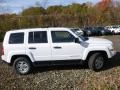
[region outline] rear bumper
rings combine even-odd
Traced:
[[[1,60],[1,63],[4,63],[9,65],[9,63],[5,62],[7,61]]]
[[[3,55],[1,56],[2,62],[4,62],[8,63],[6,58],[5,55]]]
[[[1,63],[4,63],[9,65],[11,64],[7,62],[5,56],[3,54],[1,57],[1,60],[2,58]]]
[[[4,62],[5,60],[5,56],[3,54],[1,57]]]

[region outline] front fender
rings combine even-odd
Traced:
[[[82,60],[86,60],[89,53],[94,51],[98,52],[96,51],[103,51],[107,53],[108,58],[111,58],[111,56],[110,52],[108,48],[103,46],[104,47],[94,47],[86,48],[83,54]]]

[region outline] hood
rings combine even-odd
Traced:
[[[87,39],[89,40],[85,41],[90,44],[111,44],[113,43],[109,40],[101,38],[97,38],[91,37]]]

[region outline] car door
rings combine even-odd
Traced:
[[[51,56],[51,47],[48,39],[48,35],[47,31],[31,31],[33,32],[29,32],[28,35],[28,50],[33,58],[34,58],[35,61],[43,61],[50,60]]]
[[[52,49],[52,60],[68,60],[77,59],[81,59],[83,53],[82,53],[84,49],[83,46],[80,45],[80,43],[75,43],[75,38],[70,32],[66,31],[51,31],[52,43],[51,47]]]

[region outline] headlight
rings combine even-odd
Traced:
[[[111,51],[115,51],[114,50],[113,44],[110,44],[109,46],[109,50]]]
[[[91,31],[87,31],[87,34],[91,34]]]
[[[101,31],[103,35],[105,32],[104,30]]]
[[[110,51],[114,51],[114,49],[110,49]]]
[[[102,30],[102,34],[103,33],[106,31]]]
[[[81,45],[86,48],[88,47],[89,43],[85,42],[82,42]]]

